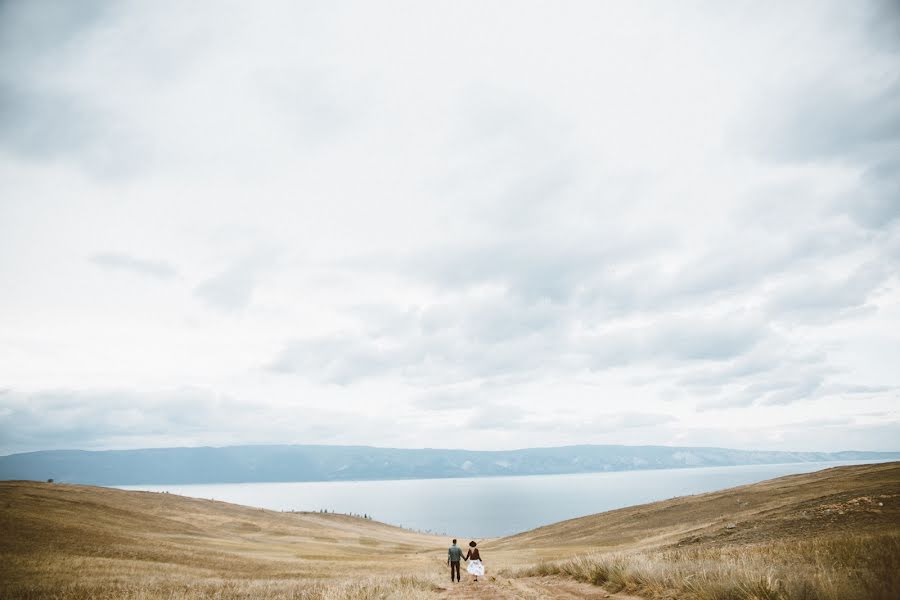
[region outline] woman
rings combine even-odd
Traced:
[[[476,547],[477,545],[475,541],[470,541],[469,546],[470,548],[464,558],[468,563],[467,566],[467,572],[474,576],[474,581],[477,582],[479,576],[484,576],[484,567],[482,563],[479,551]]]

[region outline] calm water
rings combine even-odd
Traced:
[[[503,536],[571,518],[642,503],[721,489],[791,474],[810,472],[839,465],[862,464],[873,461],[854,461],[673,469],[566,475],[377,481],[120,486],[124,489],[157,491],[278,510],[316,511],[323,508],[341,513],[369,514],[378,520],[408,528],[466,538]]]

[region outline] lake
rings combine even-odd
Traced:
[[[865,464],[878,461],[845,461],[650,470],[561,475],[369,481],[118,486],[128,490],[163,491],[186,496],[211,499],[276,510],[317,511],[321,509],[350,514],[368,514],[377,520],[411,529],[447,535],[463,539],[504,536],[563,520],[632,505],[722,489],[791,474],[805,473],[840,465]]]

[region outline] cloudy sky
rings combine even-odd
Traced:
[[[319,443],[486,449],[590,443],[663,444],[799,450],[900,449],[900,11],[895,2],[521,2],[13,2],[0,6],[0,452],[254,443]]]

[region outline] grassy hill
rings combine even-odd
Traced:
[[[349,575],[385,575],[393,559],[444,546],[446,540],[433,538],[369,520],[342,515],[311,513],[284,513],[161,493],[136,492],[94,487],[26,482],[1,482],[0,487],[0,555],[0,598],[167,598],[172,596],[189,598],[318,597],[312,594],[333,588],[332,583]],[[305,589],[309,596],[294,596],[296,589]]]
[[[878,533],[891,526],[900,526],[900,463],[880,464],[833,468],[811,473],[786,476],[771,480],[698,495],[681,497],[607,512],[561,522],[509,537],[497,542],[500,547],[523,545],[609,549],[695,545],[712,545],[724,543],[760,543],[774,540],[842,533],[859,534]]]
[[[166,494],[33,482],[0,482],[0,597],[71,600],[93,598],[149,599],[153,598],[218,599],[436,598],[605,597],[606,590],[636,594],[646,598],[748,599],[767,598],[900,598],[900,462],[838,468],[597,514],[482,543],[490,577],[479,585],[448,586],[445,569],[445,540],[350,516],[313,513],[283,513]]]
[[[794,475],[720,491],[637,506],[566,521],[503,539],[492,545],[498,549],[530,547],[537,565],[508,573],[515,576],[560,575],[601,585],[608,589],[635,592],[649,598],[851,600],[857,598],[900,599],[900,463],[833,468],[809,474]]]

